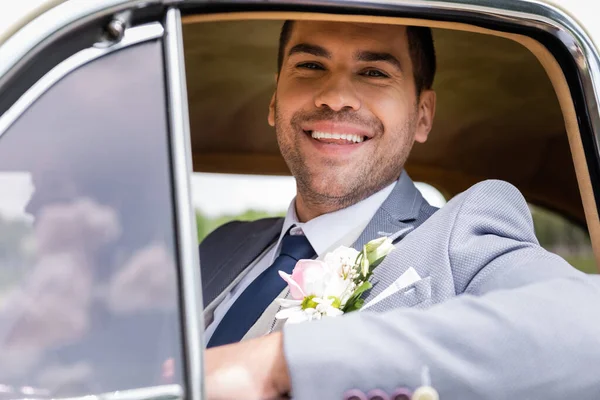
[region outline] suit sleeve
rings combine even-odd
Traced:
[[[521,194],[511,185],[498,181],[487,181],[464,193],[448,245],[448,254],[452,268],[467,263],[474,274],[454,277],[458,296],[426,310],[398,309],[380,313],[361,312],[311,323],[287,326],[284,330],[284,349],[291,376],[294,399],[341,399],[345,391],[356,388],[366,393],[375,388],[389,392],[402,387],[413,390],[421,385],[421,371],[428,367],[432,384],[444,399],[478,400],[487,399],[557,399],[571,398],[597,400],[600,396],[600,289],[598,278],[578,272],[563,260],[540,247],[534,235],[530,212]]]

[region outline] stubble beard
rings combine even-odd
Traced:
[[[351,206],[372,195],[397,180],[412,148],[416,126],[416,111],[412,113],[403,125],[398,127],[394,133],[384,133],[398,136],[398,141],[393,150],[379,156],[380,152],[385,150],[378,147],[370,159],[364,160],[355,168],[349,171],[346,166],[342,175],[335,172],[338,165],[334,159],[326,160],[320,167],[332,171],[319,178],[311,171],[311,167],[304,156],[299,150],[302,131],[299,127],[299,122],[311,119],[335,119],[333,118],[323,118],[323,113],[314,113],[310,115],[298,113],[291,118],[289,126],[285,124],[275,103],[275,127],[280,150],[292,174],[296,180],[298,194],[306,205],[313,209],[324,212],[331,212]],[[383,124],[379,121],[369,121],[376,133],[375,137],[383,133]],[[333,115],[328,110],[325,114]]]

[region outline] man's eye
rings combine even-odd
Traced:
[[[324,68],[319,64],[311,62],[307,62],[305,63],[301,63],[297,65],[298,68],[316,70],[323,70]]]
[[[362,73],[362,75],[369,77],[380,78],[387,78],[388,76],[388,75],[378,70],[374,70],[370,69],[372,70],[367,70]]]

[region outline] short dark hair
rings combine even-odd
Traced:
[[[432,89],[436,69],[436,59],[434,43],[431,29],[427,27],[407,26],[407,33],[410,55],[413,66],[415,84],[418,96],[424,90]],[[282,27],[279,40],[278,60],[278,73],[280,72],[283,61],[285,48],[290,39],[293,25],[293,20],[286,20]]]

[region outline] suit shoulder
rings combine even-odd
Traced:
[[[485,180],[474,185],[455,198],[456,222],[463,226],[467,225],[477,232],[496,232],[500,235],[516,236],[528,241],[535,241],[532,216],[528,205],[523,195],[514,185],[502,180]]]
[[[237,220],[231,221],[222,225],[209,234],[201,243],[201,248],[206,247],[210,247],[214,245],[219,245],[225,242],[230,238],[238,238],[253,234],[259,234],[277,224],[282,224],[284,218],[276,217],[272,217],[270,218],[265,218],[252,221],[241,221]]]
[[[524,200],[524,198],[520,191],[512,184],[506,181],[493,179],[490,179],[479,182],[472,186],[464,192],[465,197],[475,198],[482,197],[504,199],[517,201]]]
[[[475,184],[456,197],[456,202],[460,204],[460,208],[486,210],[490,212],[503,214],[508,213],[515,213],[526,215],[530,215],[529,208],[525,199],[521,192],[511,183],[501,180],[490,179]]]

